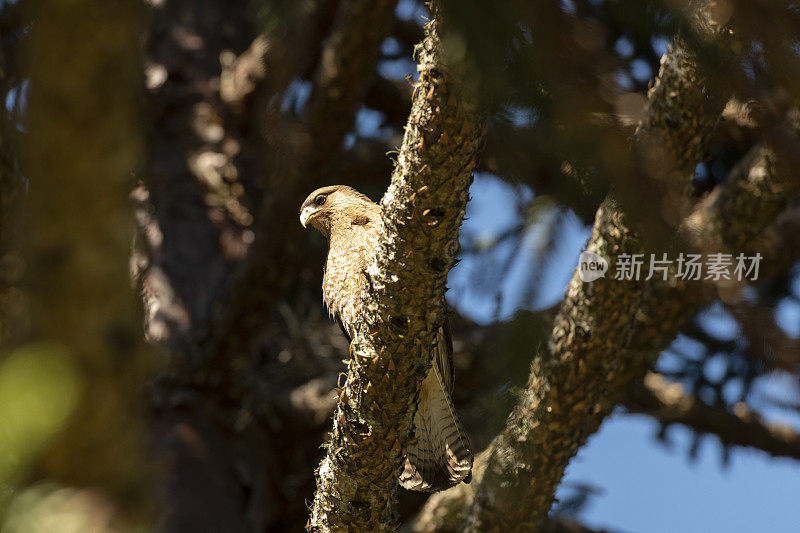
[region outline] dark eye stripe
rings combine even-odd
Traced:
[[[321,206],[325,204],[326,199],[326,195],[322,194],[315,196],[314,202],[316,205]]]

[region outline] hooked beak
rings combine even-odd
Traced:
[[[305,229],[309,220],[314,211],[312,207],[308,206],[303,209],[300,214],[300,223]]]

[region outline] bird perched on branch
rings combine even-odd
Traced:
[[[362,294],[368,283],[365,272],[376,250],[383,220],[381,206],[373,202],[366,196],[347,186],[335,185],[318,189],[309,195],[301,206],[300,221],[304,227],[311,225],[322,233],[329,241],[329,249],[323,277],[323,299],[331,316],[338,322],[349,341],[355,336],[355,320],[362,312]],[[405,465],[399,481],[405,489],[429,492],[443,490],[463,481],[470,482],[473,457],[469,440],[455,411],[451,397],[454,383],[453,378],[452,343],[446,322],[439,330],[431,355],[433,362],[431,369],[423,381],[416,412],[413,419],[414,437],[405,451]]]

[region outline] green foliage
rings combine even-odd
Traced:
[[[75,407],[79,396],[80,384],[77,372],[71,362],[65,349],[57,345],[40,343],[25,346],[13,352],[0,363],[0,465],[0,511],[13,493],[15,484],[21,480],[36,455],[52,436],[60,430]]]

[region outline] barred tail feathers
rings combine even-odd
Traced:
[[[455,411],[452,401],[438,367],[435,363],[423,382],[417,411],[414,418],[415,440],[407,447],[405,466],[400,478],[400,483],[404,488],[415,491],[432,492],[446,489],[462,481],[469,482],[473,461],[473,455],[468,437]]]

